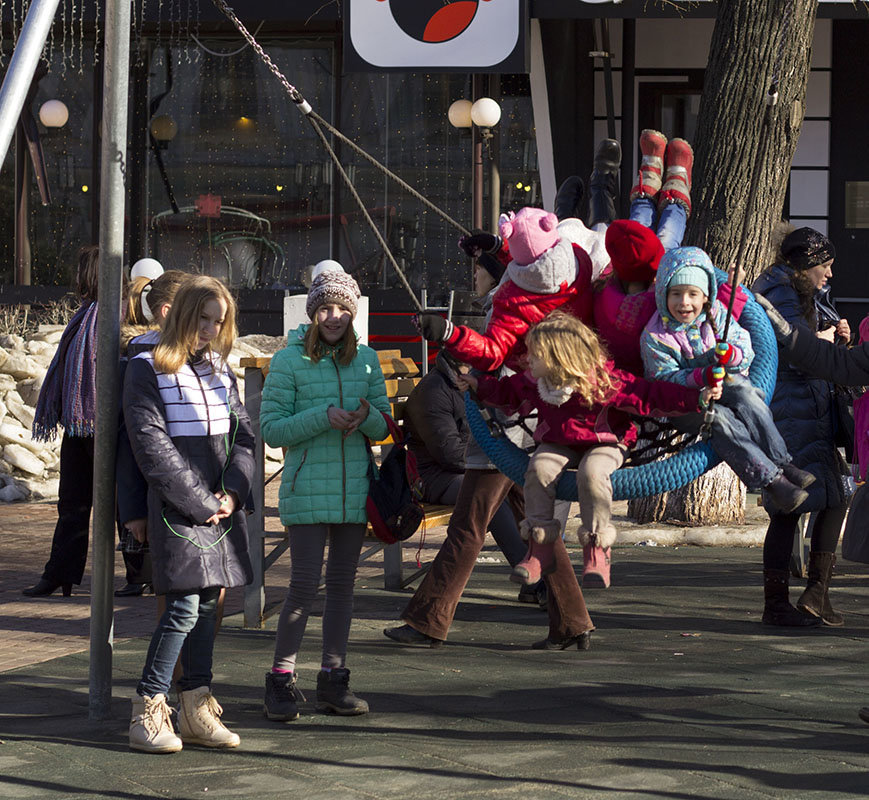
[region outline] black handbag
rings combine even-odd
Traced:
[[[369,466],[370,485],[366,505],[367,518],[375,536],[384,543],[390,544],[410,538],[421,525],[426,515],[421,503],[421,484],[415,455],[406,448],[406,441],[401,430],[391,417],[384,414],[388,429],[393,441],[393,445],[378,468],[371,454]]]
[[[869,481],[860,485],[852,498],[841,542],[842,557],[848,560],[864,563],[869,563]]]

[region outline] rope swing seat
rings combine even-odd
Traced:
[[[701,440],[688,445],[677,445],[678,451],[665,457],[635,466],[624,466],[612,474],[613,500],[624,500],[656,495],[685,486],[720,463],[720,459],[710,446]],[[766,402],[770,402],[775,384],[778,361],[777,343],[770,323],[764,310],[747,291],[748,299],[739,319],[740,324],[749,332],[755,352],[755,357],[749,370],[749,378],[752,384],[763,392]],[[523,485],[530,455],[502,435],[492,433],[476,404],[466,392],[465,405],[470,431],[487,456],[498,469],[518,485]],[[558,500],[578,501],[575,471],[566,471],[561,477],[557,489]],[[716,268],[716,278],[719,286],[727,281],[727,275]],[[626,459],[631,462],[631,450]]]

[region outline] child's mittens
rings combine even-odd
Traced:
[[[500,236],[480,230],[475,230],[472,234],[462,237],[459,241],[459,248],[464,251],[467,256],[471,258],[476,258],[482,253],[496,254],[502,245],[502,240]]]
[[[741,361],[742,353],[741,349],[734,345],[728,342],[718,342],[715,347],[715,353],[716,359],[719,365],[724,366],[732,365]]]
[[[704,385],[714,389],[724,378],[725,374],[724,368],[719,365],[706,367],[703,371],[703,381]]]
[[[455,328],[454,324],[443,317],[439,312],[431,311],[421,311],[414,318],[414,323],[421,336],[428,341],[440,343],[448,340],[451,336]]]

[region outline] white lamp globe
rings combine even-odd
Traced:
[[[448,117],[450,124],[459,129],[470,128],[472,124],[471,114],[472,102],[463,98],[452,103],[448,111]]]
[[[47,100],[40,108],[38,114],[40,120],[46,128],[61,128],[68,122],[69,114],[67,107],[62,101],[56,100]]]
[[[471,112],[471,116],[473,123],[480,127],[493,127],[499,122],[501,115],[501,109],[499,104],[494,100],[490,98],[481,98],[472,104]]]
[[[132,266],[130,276],[132,280],[138,277],[146,277],[152,280],[157,278],[164,273],[164,269],[158,261],[152,258],[146,257],[136,261]]]

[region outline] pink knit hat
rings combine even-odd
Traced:
[[[526,207],[519,210],[515,215],[511,213],[500,225],[500,235],[507,242],[514,261],[518,264],[524,266],[532,263],[543,253],[557,243],[560,237],[557,229],[558,219],[555,214],[534,207]]]

